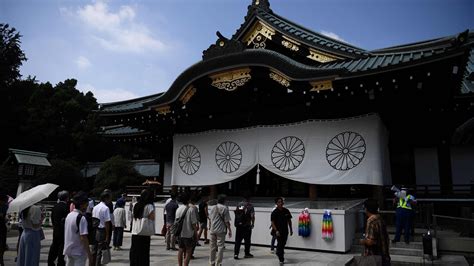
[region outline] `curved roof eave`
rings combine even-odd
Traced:
[[[275,30],[283,34],[290,36],[312,48],[322,50],[331,53],[335,53],[344,56],[355,57],[366,56],[370,54],[369,52],[363,49],[344,42],[340,41],[319,33],[315,32],[276,14],[270,10],[270,12],[258,7],[251,7],[251,9],[245,18],[245,20],[233,35],[232,39],[236,40],[241,39],[247,31],[248,28],[252,26],[255,20],[260,20],[271,26]]]
[[[407,44],[390,47],[383,48],[370,51],[370,53],[375,54],[394,53],[409,52],[417,52],[415,51],[434,49],[448,48],[452,46],[460,36],[465,35],[469,39],[474,39],[474,34],[473,30],[467,30],[450,36],[441,37],[433,39],[416,42]]]
[[[109,113],[120,112],[120,111],[125,109],[130,111],[131,110],[138,110],[142,108],[144,103],[148,102],[160,97],[164,92],[160,92],[160,93],[155,94],[138,98],[130,99],[128,100],[115,102],[105,103],[100,104],[100,108],[99,112],[102,113]]]
[[[312,80],[320,78],[337,76],[346,72],[343,68],[324,69],[303,64],[274,51],[261,49],[248,49],[241,52],[226,55],[213,58],[205,61],[201,61],[193,65],[180,74],[170,87],[168,91],[164,93],[161,97],[157,98],[153,101],[147,102],[144,106],[152,106],[156,105],[169,104],[177,100],[181,92],[196,80],[214,73],[225,71],[242,67],[250,67],[254,66],[261,67],[265,67],[276,70],[280,72],[293,80],[299,81]]]

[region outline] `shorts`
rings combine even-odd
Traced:
[[[0,250],[5,251],[7,244],[6,246],[7,232],[7,228],[5,223],[1,221],[0,222]]]
[[[194,239],[195,238],[184,238],[180,237],[179,240],[179,248],[186,249],[190,249],[194,247],[196,242]]]
[[[209,228],[207,227],[208,223],[207,222],[207,218],[204,222],[200,222],[200,228],[205,229]]]

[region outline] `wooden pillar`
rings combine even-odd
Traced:
[[[439,174],[441,189],[441,193],[444,195],[450,194],[452,191],[452,184],[453,186],[452,177],[452,172],[450,148],[449,142],[445,140],[441,140],[443,141],[438,145],[438,158]]]
[[[372,188],[372,197],[376,200],[377,200],[380,209],[385,209],[384,199],[383,192],[383,186],[378,186],[374,185]]]
[[[209,199],[216,199],[217,197],[217,187],[216,185],[212,185],[210,186],[209,187]]]
[[[171,193],[175,193],[173,194],[176,195],[178,194],[178,187],[175,185],[174,184],[171,188]]]
[[[164,168],[165,161],[162,159],[160,159],[159,162],[159,173],[158,180],[161,184],[162,185],[158,187],[158,192],[161,194],[163,194],[164,180]]]
[[[317,188],[315,184],[310,184],[309,187],[309,200],[313,201],[317,199]]]

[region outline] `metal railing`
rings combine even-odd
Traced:
[[[410,193],[418,197],[431,197],[429,198],[437,197],[450,198],[454,197],[459,198],[471,198],[474,193],[474,183],[472,184],[454,184],[447,187],[437,184],[428,184],[420,185],[406,186],[410,189]],[[393,192],[390,190],[391,186],[384,186],[385,195],[388,196],[388,194],[393,195]]]
[[[459,233],[461,237],[474,237],[474,219],[439,215],[433,214],[433,220],[432,229],[433,227],[435,237],[437,236],[438,230],[444,230],[449,229]]]

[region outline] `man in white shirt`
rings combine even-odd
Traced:
[[[199,227],[198,221],[197,210],[196,206],[189,199],[189,194],[183,193],[180,197],[181,201],[184,205],[179,207],[176,212],[175,224],[182,215],[184,219],[183,225],[181,233],[176,237],[180,236],[179,237],[178,266],[186,265],[185,266],[189,265],[189,261],[191,260],[193,247],[195,246],[197,239],[197,235]]]
[[[224,247],[226,234],[227,232],[230,239],[232,236],[230,221],[231,220],[228,207],[225,205],[226,197],[225,195],[219,195],[217,200],[218,204],[211,209],[210,216],[210,256],[209,263],[214,266],[217,265],[222,265]]]
[[[111,194],[105,191],[100,195],[101,202],[93,208],[92,217],[99,219],[100,221],[96,234],[96,242],[97,242],[94,246],[93,251],[93,255],[94,265],[99,265],[102,257],[102,250],[107,249],[110,242],[110,234],[112,226],[111,222],[110,211],[107,205],[111,200]]]
[[[65,256],[67,266],[85,266],[88,258],[90,263],[92,260],[92,255],[89,248],[88,233],[88,226],[84,213],[88,205],[88,201],[86,193],[80,192],[74,196],[74,201],[75,209],[67,215],[65,222],[64,243],[64,248],[63,253]],[[82,216],[78,225],[78,215]]]

